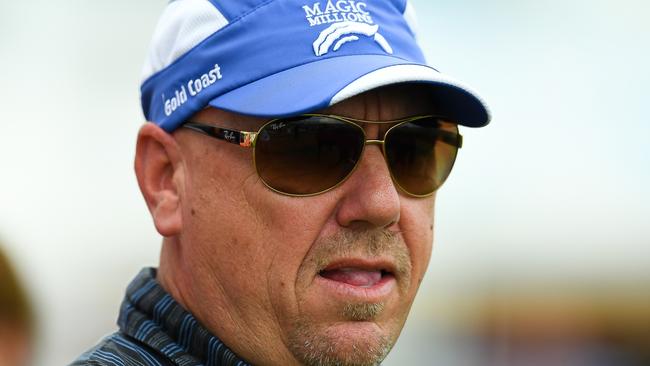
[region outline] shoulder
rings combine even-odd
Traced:
[[[129,366],[133,365],[158,366],[168,366],[173,365],[168,359],[164,358],[150,347],[120,333],[116,332],[104,338],[95,346],[83,354],[69,366]]]

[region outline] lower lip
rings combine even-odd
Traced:
[[[325,290],[334,294],[335,296],[342,297],[348,300],[352,298],[359,301],[370,302],[376,302],[385,300],[392,292],[396,285],[396,278],[392,275],[382,275],[382,279],[372,286],[368,287],[364,287],[356,286],[341,282],[328,279],[319,275],[316,276],[315,282],[317,285],[325,287]]]

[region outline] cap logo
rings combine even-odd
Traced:
[[[164,93],[162,95],[164,111],[165,115],[169,116],[173,113],[180,107],[188,101],[188,90],[190,97],[194,97],[217,82],[222,79],[221,67],[215,63],[214,68],[196,78],[193,78],[180,86],[180,88],[174,91],[172,97],[167,99]]]
[[[313,43],[313,48],[315,56],[322,56],[332,51],[338,51],[344,44],[360,40],[359,36],[363,36],[372,37],[377,44],[388,54],[392,54],[393,50],[385,38],[378,32],[379,26],[375,24],[365,2],[358,2],[351,0],[342,0],[336,1],[328,0],[323,7],[320,2],[313,3],[311,6],[304,4],[303,9],[306,17],[311,27],[328,24],[330,24],[327,28],[320,32],[319,36]]]

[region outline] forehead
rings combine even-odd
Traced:
[[[341,102],[318,113],[330,113],[359,119],[383,121],[397,119],[414,115],[435,114],[436,112],[434,104],[430,94],[430,86],[422,84],[403,84],[383,87],[366,92]]]
[[[402,84],[384,87],[368,91],[321,110],[313,111],[313,113],[334,114],[358,119],[384,121],[417,115],[436,114],[436,106],[430,95],[430,87],[422,84]],[[270,119],[243,115],[212,108],[206,108],[195,115],[191,120],[207,123],[217,123],[222,127],[249,131],[256,130]]]

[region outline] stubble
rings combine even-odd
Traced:
[[[390,351],[397,339],[400,328],[389,334],[376,334],[371,337],[348,337],[343,339],[338,335],[333,333],[326,325],[314,324],[310,318],[304,316],[295,319],[289,340],[292,353],[306,366],[370,366],[379,365]],[[299,275],[312,275],[326,268],[333,258],[347,255],[360,254],[368,257],[389,256],[394,259],[396,268],[394,273],[400,293],[405,296],[410,284],[411,265],[408,250],[400,235],[386,230],[377,231],[345,231],[315,243],[310,254],[299,270]],[[339,320],[351,322],[373,322],[385,311],[385,304],[381,302],[371,303],[349,302],[342,305],[339,311]]]

